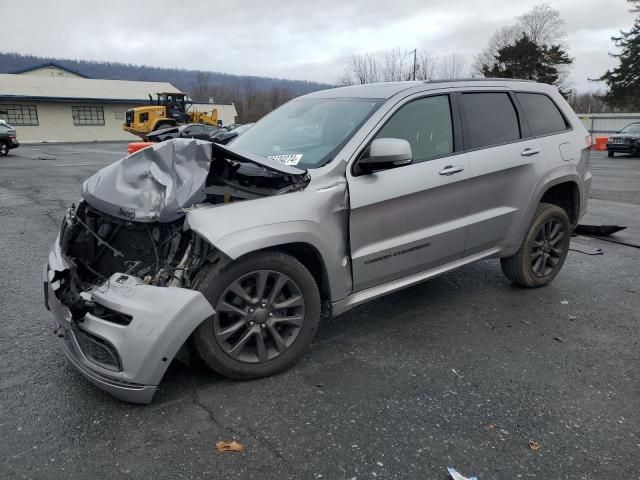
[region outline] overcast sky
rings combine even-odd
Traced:
[[[469,64],[497,27],[514,23],[514,18],[541,2],[534,0],[293,0],[179,1],[109,0],[1,1],[2,7],[2,51],[69,58],[113,61],[167,67],[175,67],[318,81],[333,83],[341,72],[350,53],[374,52],[396,47],[426,49],[434,55],[455,51],[465,55]],[[565,21],[570,55],[576,59],[569,78],[575,88],[584,91],[590,88],[587,78],[598,77],[616,62],[607,55],[614,49],[610,37],[621,29],[628,29],[634,20],[625,0],[561,0],[550,2]]]

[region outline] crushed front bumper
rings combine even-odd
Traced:
[[[79,321],[73,320],[70,311],[57,297],[55,291],[61,287],[55,274],[72,268],[61,254],[57,239],[45,267],[45,304],[53,315],[53,329],[64,352],[75,367],[93,384],[122,400],[134,403],[149,403],[153,396],[170,362],[196,327],[215,312],[201,292],[175,287],[158,287],[143,284],[139,278],[123,274],[115,274],[105,283],[85,293],[90,301],[129,318],[130,322],[125,325],[88,313]]]

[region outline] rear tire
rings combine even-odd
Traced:
[[[533,288],[541,287],[550,283],[560,271],[565,261],[569,249],[571,228],[570,220],[565,210],[558,206],[545,203],[540,203],[525,237],[519,249],[514,255],[501,259],[502,271],[511,282],[522,287]]]
[[[614,152],[610,151],[607,152],[608,156],[609,157],[614,157]]]
[[[321,309],[320,293],[313,277],[303,264],[293,257],[280,252],[256,252],[227,265],[220,270],[213,267],[204,276],[198,287],[216,311],[215,315],[204,321],[193,334],[193,345],[198,356],[212,369],[224,376],[235,379],[251,379],[269,376],[288,368],[300,358],[309,346],[318,328]]]

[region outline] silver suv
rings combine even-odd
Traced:
[[[93,383],[125,401],[149,403],[172,359],[196,355],[212,369],[230,378],[249,379],[271,375],[292,365],[310,344],[321,316],[338,315],[359,304],[484,258],[499,258],[506,277],[521,287],[546,286],[559,272],[567,255],[571,231],[586,208],[591,175],[588,169],[590,136],[555,87],[530,82],[491,80],[386,83],[325,90],[298,98],[273,111],[228,147],[197,140],[177,139],[152,146],[113,163],[84,182],[81,201],[69,209],[45,267],[45,297],[61,346],[73,364]]]

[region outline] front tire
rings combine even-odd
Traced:
[[[0,156],[4,156],[8,155],[9,151],[9,148],[7,144],[3,142],[0,142]]]
[[[193,334],[193,341],[197,355],[212,369],[224,376],[235,379],[251,379],[269,376],[288,368],[300,358],[309,346],[318,328],[321,308],[320,294],[313,277],[303,264],[292,256],[279,252],[257,252],[246,256],[218,270],[212,267],[197,287],[216,310],[215,315],[204,321]]]
[[[512,256],[501,259],[502,271],[511,282],[522,287],[533,288],[541,287],[550,283],[560,271],[565,261],[569,249],[571,229],[570,221],[565,210],[555,205],[544,203],[540,203],[525,237],[518,251]]]
[[[609,157],[614,157],[614,153],[613,151],[609,151],[607,152],[608,156]]]

